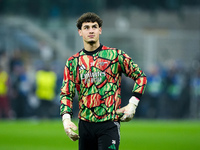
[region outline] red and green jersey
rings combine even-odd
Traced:
[[[66,113],[72,113],[73,99],[75,95],[75,88],[78,94],[79,108],[80,109],[78,117],[83,120],[91,122],[101,122],[109,120],[119,120],[118,115],[116,115],[116,110],[119,109],[121,102],[121,79],[122,73],[131,78],[136,82],[133,88],[133,95],[139,98],[143,93],[145,89],[146,83],[146,76],[142,71],[125,52],[115,48],[111,48],[101,45],[99,48],[92,52],[89,52],[83,49],[79,52],[68,59],[65,66],[64,71],[64,77],[60,95],[61,100],[60,113],[62,115]]]

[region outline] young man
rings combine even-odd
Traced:
[[[118,150],[120,141],[119,122],[122,121],[130,121],[134,116],[136,108],[143,93],[147,82],[145,74],[142,71],[132,60],[127,54],[120,50],[115,48],[110,48],[100,44],[99,36],[102,32],[102,20],[96,14],[88,12],[82,15],[77,22],[78,34],[83,37],[84,48],[79,52],[68,59],[65,66],[63,83],[61,89],[61,104],[60,108],[62,117],[63,125],[66,133],[71,140],[75,141],[79,139],[79,150],[108,150],[113,149]],[[120,109],[121,99],[121,77],[122,73],[136,81],[133,90],[133,95],[130,99],[128,105]],[[79,100],[79,135],[74,132],[77,128],[73,122],[71,122],[73,98],[75,94],[75,89],[77,89]]]

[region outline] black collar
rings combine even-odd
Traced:
[[[83,48],[83,52],[87,54],[88,55],[92,55],[96,53],[102,49],[103,45],[100,44],[100,45],[96,50],[92,51],[88,51],[84,49]]]

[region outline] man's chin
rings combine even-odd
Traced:
[[[95,41],[88,41],[88,44],[92,45],[96,43]]]

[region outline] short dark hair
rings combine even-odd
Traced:
[[[102,26],[103,22],[103,21],[97,14],[90,12],[86,12],[88,13],[85,13],[82,15],[80,17],[77,21],[77,24],[76,25],[78,29],[81,29],[83,23],[86,22],[97,22],[100,28]]]

